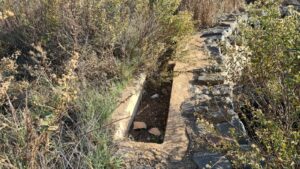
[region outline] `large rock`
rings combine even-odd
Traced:
[[[229,160],[224,156],[220,154],[216,153],[195,153],[193,156],[193,160],[196,164],[199,169],[207,168],[216,169],[232,169],[232,166]]]
[[[190,101],[184,101],[186,102],[182,103],[181,108],[181,113],[186,116],[190,115],[194,115],[193,114],[195,111],[194,106],[195,108],[194,102]]]
[[[215,57],[221,55],[221,53],[220,48],[216,45],[208,45],[206,46],[208,51],[209,51],[210,55],[210,56]]]
[[[224,76],[223,76],[219,74],[205,74],[203,75],[198,77],[198,81],[200,84],[207,85],[218,85],[223,84],[225,80]]]
[[[247,134],[245,128],[243,124],[239,118],[235,116],[234,116],[230,122],[228,122],[220,123],[216,125],[216,129],[223,135],[228,137],[232,137],[231,130],[234,129],[235,134],[240,137],[248,135]]]
[[[241,120],[240,120],[238,116],[234,116],[231,121],[231,122],[240,133],[244,135],[246,134],[246,130],[244,125]]]
[[[231,110],[224,110],[222,111],[209,111],[206,113],[205,113],[204,117],[210,121],[216,124],[216,123],[220,123],[230,121],[233,116],[237,114],[235,112],[233,115]]]
[[[181,106],[181,111],[182,115],[186,116],[190,116],[194,114],[195,112],[200,113],[206,113],[208,111],[208,107],[206,106],[196,105],[191,101],[186,101],[188,102],[184,102]]]
[[[222,64],[224,59],[224,57],[221,53],[221,52],[220,48],[216,45],[208,45],[206,46],[207,50],[208,51],[210,56],[218,62],[216,63]]]
[[[217,28],[213,28],[203,31],[202,36],[200,37],[205,37],[218,36],[222,36],[225,29],[224,27],[221,27]]]

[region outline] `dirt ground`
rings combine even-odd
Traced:
[[[172,82],[165,82],[160,85],[153,85],[151,81],[147,81],[144,93],[142,97],[142,100],[136,115],[134,121],[145,122],[147,126],[147,129],[134,130],[132,125],[129,132],[129,137],[139,142],[146,142],[163,143],[164,137],[164,133],[166,128],[167,118],[168,118],[169,104]],[[162,134],[159,136],[154,136],[147,131],[152,128],[158,128]],[[151,97],[155,95],[159,96],[156,99]]]

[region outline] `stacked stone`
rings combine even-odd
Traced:
[[[226,60],[226,55],[223,55],[220,45],[220,42],[227,43],[227,46],[231,44],[230,36],[236,29],[239,18],[243,20],[247,18],[245,16],[231,14],[222,17],[217,27],[206,30],[202,32],[202,38],[204,38],[206,50],[213,62],[210,66],[199,69],[195,72],[197,78],[195,80],[195,85],[191,86],[191,91],[193,95],[193,98],[182,105],[182,112],[185,117],[194,116],[195,112],[213,124],[214,128],[221,137],[235,139],[239,144],[241,149],[246,150],[250,148],[250,143],[244,125],[237,114],[234,110],[233,101],[232,102],[233,92],[232,86],[226,76],[226,69],[224,64]],[[204,149],[198,152],[193,152],[193,160],[197,165],[198,168],[222,168],[227,169],[232,168],[231,162],[226,157],[224,154],[214,152],[213,150],[208,150],[204,148]],[[195,123],[198,136],[207,136],[211,134],[209,132],[204,125],[198,124]]]

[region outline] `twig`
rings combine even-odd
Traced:
[[[12,103],[11,102],[11,101],[7,93],[5,93],[8,100],[9,105],[13,118],[14,122],[16,127],[18,128],[18,124],[19,122],[17,118],[16,111]]]

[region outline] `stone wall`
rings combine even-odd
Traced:
[[[249,137],[243,123],[234,109],[233,94],[233,88],[234,84],[231,82],[230,71],[238,71],[242,68],[242,63],[233,70],[232,66],[230,64],[230,59],[226,54],[223,49],[224,46],[229,47],[234,47],[234,40],[232,35],[238,31],[238,22],[247,20],[247,15],[241,14],[228,14],[220,18],[217,26],[202,31],[201,36],[204,40],[204,47],[210,61],[210,65],[200,69],[195,73],[197,84],[191,87],[192,95],[194,95],[196,102],[186,102],[182,107],[184,115],[189,119],[192,119],[191,112],[196,112],[195,114],[200,121],[194,124],[195,126],[188,130],[190,140],[196,140],[199,138],[204,138],[204,142],[197,151],[194,152],[192,157],[198,168],[203,168],[211,166],[215,168],[233,168],[229,158],[224,154],[220,152],[218,154],[219,149],[215,147],[215,150],[208,148],[211,144],[217,146],[222,142],[218,140],[235,140],[239,145],[240,149],[245,150],[245,151],[251,149]],[[203,121],[207,121],[211,124],[209,125]],[[209,126],[213,126],[213,128],[209,130]],[[194,144],[199,146],[199,142]],[[195,127],[196,132],[193,131]]]
[[[247,56],[250,54],[245,47],[237,45],[238,42],[235,38],[239,31],[239,22],[246,22],[248,18],[246,14],[229,14],[220,18],[218,25],[212,28],[203,31],[201,37],[204,38],[205,46],[207,53],[213,61],[211,65],[203,69],[199,70],[198,82],[201,83],[201,91],[193,89],[193,91],[200,101],[202,103],[196,107],[198,114],[204,114],[204,118],[209,119],[218,133],[224,137],[234,139],[238,142],[241,150],[246,151],[251,150],[251,142],[244,125],[235,110],[233,89],[234,90],[233,78],[240,78],[243,67],[248,63]],[[204,148],[212,142],[218,145],[218,135],[208,130],[208,128],[202,121],[196,125],[201,134],[196,137],[203,137],[206,139],[199,151],[193,153],[193,160],[197,165],[198,168],[232,168],[231,158],[221,151],[221,153],[218,148],[208,149]],[[289,1],[285,1],[281,7],[283,17],[289,14],[289,8],[293,7],[295,9],[299,11],[300,7],[300,2],[297,0],[293,0]],[[189,111],[188,107],[192,107],[191,104],[186,104],[184,108]],[[229,55],[225,52],[229,50],[235,51]],[[234,129],[236,135],[232,135],[231,130]],[[234,73],[236,77],[232,77]],[[247,164],[244,165],[247,169]]]

